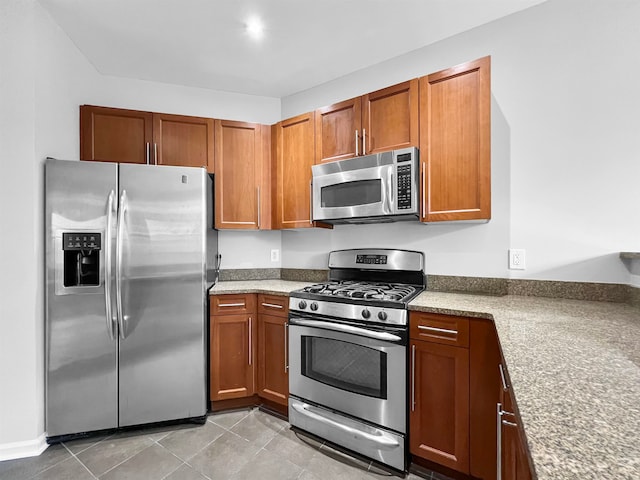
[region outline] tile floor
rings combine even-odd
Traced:
[[[246,479],[309,480],[337,480],[392,479],[397,478],[371,464],[344,454],[324,444],[296,434],[290,429],[287,422],[256,409],[210,414],[205,425],[181,425],[124,432],[105,437],[75,440],[50,446],[41,456],[0,462],[0,479],[5,480],[139,480],[242,480]],[[429,473],[423,477],[436,480],[444,477]],[[410,474],[405,478],[415,480],[423,478]]]

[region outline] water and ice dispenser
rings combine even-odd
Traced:
[[[96,286],[100,285],[100,265],[101,233],[81,232],[64,232],[62,241],[63,257],[63,287]]]

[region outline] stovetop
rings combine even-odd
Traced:
[[[382,325],[406,326],[408,303],[425,289],[424,256],[422,252],[381,248],[379,249],[357,249],[332,251],[329,255],[329,281],[316,284],[290,293],[289,309],[294,315],[298,312],[312,318],[329,317],[334,321],[352,321]]]
[[[314,298],[326,300],[337,297],[362,300],[374,302],[389,302],[408,303],[421,289],[415,286],[397,283],[384,283],[378,282],[356,281],[349,280],[345,281],[336,280],[316,284],[302,289],[301,292],[312,294],[306,298]]]

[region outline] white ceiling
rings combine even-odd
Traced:
[[[38,0],[46,9],[93,65],[104,74],[234,92],[274,97],[282,97],[301,91],[537,4],[545,0]],[[245,30],[245,23],[251,15],[258,15],[266,26],[263,41],[252,40]]]

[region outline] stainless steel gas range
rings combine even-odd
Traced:
[[[292,292],[290,296],[289,333],[289,421],[294,426],[399,470],[406,469],[408,303],[425,289],[424,256],[421,252],[385,249],[355,249],[334,251],[329,254],[329,281]]]

